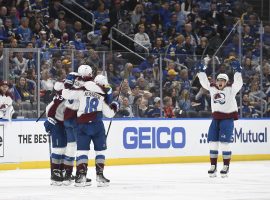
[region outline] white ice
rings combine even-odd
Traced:
[[[107,166],[104,175],[111,180],[111,186],[104,188],[97,188],[94,180],[92,186],[83,188],[77,188],[73,186],[49,186],[49,169],[27,170],[0,171],[0,200],[68,200],[72,199],[89,200],[163,200],[256,200],[270,200],[270,161],[262,161],[260,162],[232,162],[230,169],[230,176],[227,178],[216,177],[218,178],[209,178],[207,174],[209,164],[205,163],[187,164],[138,165],[132,166]],[[94,179],[94,168],[89,166],[89,177]],[[219,162],[219,170],[222,164]]]

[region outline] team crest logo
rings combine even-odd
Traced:
[[[225,104],[225,94],[223,93],[217,93],[216,95],[215,93],[213,97],[214,103]]]

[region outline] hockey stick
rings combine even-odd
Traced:
[[[51,136],[49,132],[48,135],[49,140],[48,141],[49,145],[49,149],[50,163],[50,167],[51,177],[52,175],[52,152],[51,147],[52,149],[51,144]]]
[[[41,119],[46,112],[46,108],[43,112],[43,114],[42,112],[36,121],[37,122]],[[54,91],[49,95],[49,99],[51,99],[51,96],[52,98],[55,94],[55,91]]]
[[[106,139],[106,141],[111,127],[112,121],[112,120],[111,118],[109,125],[106,135],[105,134]],[[121,93],[123,81],[122,81],[120,85],[119,92],[118,97],[117,95],[116,101],[120,100],[119,99],[119,97]]]
[[[41,119],[46,112],[46,111],[45,109],[41,115],[40,115],[36,121],[37,122]]]

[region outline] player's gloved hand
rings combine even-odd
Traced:
[[[107,94],[109,95],[112,94],[112,89],[110,85],[106,85],[102,86],[99,87],[102,87],[103,91]]]
[[[114,101],[110,104],[110,108],[114,110],[114,111],[116,114],[119,110],[120,104],[116,101]]]
[[[241,73],[242,69],[240,62],[237,60],[235,60],[230,63],[230,64],[233,69],[234,70]]]
[[[77,78],[78,74],[74,72],[72,72],[68,74],[65,79],[64,84],[65,88],[68,89],[72,87],[76,78]]]
[[[207,66],[202,63],[198,63],[200,64],[197,64],[197,70],[201,72],[205,72],[205,71],[207,67]]]
[[[44,123],[44,126],[47,133],[50,133],[53,128],[57,122],[56,123],[56,119],[55,121],[54,119],[49,117]]]

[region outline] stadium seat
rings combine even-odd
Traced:
[[[13,103],[12,105],[15,111],[19,111],[20,109],[20,107],[17,103]]]
[[[203,110],[199,111],[198,115],[199,113],[199,117],[203,118],[207,118],[211,117],[211,111],[208,111]]]
[[[26,111],[31,110],[32,110],[32,106],[30,102],[21,102],[20,105],[21,109]]]
[[[187,111],[187,117],[190,118],[197,118],[198,116],[198,112],[196,111]]]

